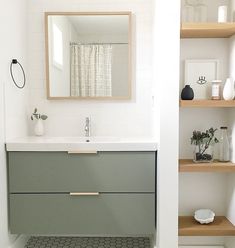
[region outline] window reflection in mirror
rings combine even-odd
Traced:
[[[47,68],[48,98],[78,98],[111,99],[109,98],[123,99],[129,99],[131,90],[130,83],[130,43],[131,37],[130,26],[131,16],[129,12],[124,13],[90,13],[86,14],[82,13],[46,13],[46,30]]]
[[[53,42],[52,46],[53,50],[53,62],[54,66],[58,67],[58,68],[62,69],[63,63],[63,41],[62,32],[54,22],[52,26],[53,32]]]

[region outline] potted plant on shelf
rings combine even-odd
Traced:
[[[213,160],[213,158],[214,144],[219,142],[219,140],[215,137],[215,133],[217,130],[218,129],[211,128],[203,132],[194,130],[191,139],[191,145],[192,143],[195,147],[194,148],[194,156],[193,161],[197,163],[206,162],[212,162]]]
[[[31,116],[31,120],[36,120],[36,123],[34,127],[34,131],[36,136],[42,136],[44,133],[44,126],[42,121],[47,119],[48,117],[47,115],[38,113],[37,107],[36,109],[35,107],[34,111]]]

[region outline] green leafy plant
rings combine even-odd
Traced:
[[[191,144],[195,145],[197,147],[197,151],[195,160],[197,161],[204,160],[212,160],[212,155],[207,153],[207,151],[210,146],[210,145],[214,145],[214,144],[219,142],[219,141],[215,136],[215,132],[218,130],[211,127],[211,128],[207,130],[204,132],[194,130],[191,139]]]
[[[38,113],[37,107],[36,109],[35,107],[34,111],[31,116],[31,120],[37,119],[36,120],[42,119],[40,120],[45,120],[49,117],[47,115]]]

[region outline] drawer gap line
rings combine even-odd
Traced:
[[[43,194],[47,195],[50,194],[68,194],[69,196],[70,192],[10,192],[10,194],[16,195],[27,194],[29,195],[34,194],[32,195]],[[155,192],[99,192],[99,194],[155,194]],[[87,193],[82,191],[81,191],[81,193]]]

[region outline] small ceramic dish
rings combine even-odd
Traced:
[[[208,209],[200,209],[196,211],[195,210],[194,216],[195,220],[202,224],[208,224],[214,221],[215,214],[212,210]]]

